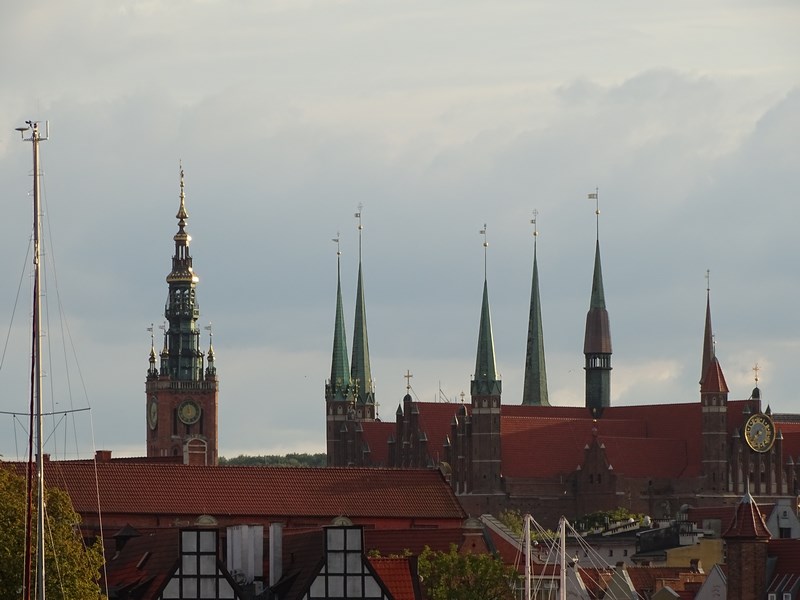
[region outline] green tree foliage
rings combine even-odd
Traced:
[[[637,523],[641,523],[645,515],[638,513],[634,513],[623,507],[617,507],[616,509],[605,511],[600,511],[588,514],[581,517],[575,521],[575,528],[584,531],[596,528],[603,528],[610,524],[622,522],[632,519]]]
[[[489,554],[460,554],[453,543],[449,552],[433,551],[427,546],[419,557],[418,568],[427,596],[430,600],[514,600],[514,584],[518,577],[516,571],[511,567],[504,565],[502,561]]]
[[[99,584],[100,570],[103,563],[102,550],[99,542],[90,547],[85,547],[78,533],[80,517],[73,509],[68,495],[57,487],[46,490],[46,545],[45,554],[46,576],[46,596],[52,600],[96,600],[101,597]],[[0,598],[19,598],[23,584],[26,488],[25,479],[0,468]]]
[[[505,526],[522,540],[523,535],[524,519],[519,510],[508,509],[501,512],[497,518]],[[531,529],[531,540],[554,539],[558,536],[555,531],[549,530],[540,531]]]
[[[315,454],[299,453],[291,453],[284,455],[260,455],[256,456],[246,455],[240,455],[236,457],[228,459],[224,457],[219,457],[219,464],[225,466],[269,466],[292,467],[322,467],[326,466],[326,453]]]

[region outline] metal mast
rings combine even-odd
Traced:
[[[36,568],[36,582],[35,587],[37,600],[45,600],[44,534],[45,530],[44,495],[43,429],[42,406],[41,324],[40,298],[41,294],[40,255],[40,216],[41,212],[40,193],[39,142],[49,138],[49,125],[43,138],[39,130],[39,121],[26,121],[26,126],[18,127],[23,140],[32,142],[33,152],[33,196],[34,202],[33,213],[33,254],[34,276],[33,309],[33,371],[32,375],[33,395],[33,411],[35,419],[35,433],[37,481]],[[30,598],[30,589],[25,589],[26,598]],[[30,137],[24,138],[26,131],[30,131]]]

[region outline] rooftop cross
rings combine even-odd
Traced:
[[[596,208],[595,212],[596,216],[596,236],[599,241],[599,218],[600,214],[599,203],[599,188],[596,187],[594,192],[588,194],[588,199],[594,199],[596,202]]]
[[[406,378],[407,381],[406,388],[408,392],[411,389],[410,380],[413,376],[413,374],[411,374],[410,370],[407,370],[406,374],[402,377]]]

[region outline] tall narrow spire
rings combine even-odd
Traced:
[[[166,278],[170,288],[165,310],[165,316],[170,324],[166,333],[167,371],[161,373],[175,380],[198,381],[202,379],[202,353],[199,348],[199,339],[200,333],[196,323],[199,317],[199,305],[196,301],[195,289],[199,280],[193,269],[192,258],[189,252],[191,237],[186,230],[186,223],[188,216],[185,205],[185,190],[184,171],[181,164],[180,171],[180,203],[176,217],[178,221],[178,232],[174,235],[175,251],[172,260],[172,269]]]
[[[337,243],[337,294],[331,371],[328,396],[330,401],[346,401],[350,385],[350,370],[348,364],[347,346],[341,288],[340,261],[341,253],[339,249],[339,234],[333,241]]]
[[[358,221],[359,243],[359,263],[354,328],[351,370],[351,380],[356,388],[356,400],[358,405],[363,405],[362,416],[367,419],[374,418],[374,406],[375,402],[374,385],[371,375],[365,301],[364,296],[362,265],[362,236],[363,226],[361,218],[363,206],[359,204],[359,210],[354,215]]]
[[[532,283],[530,305],[523,394],[522,405],[549,405],[546,374],[543,332],[539,288],[537,258],[537,243],[538,237],[537,220],[538,212],[534,210],[534,218],[530,221],[534,226],[534,250]]]
[[[597,202],[596,215],[598,220],[595,258],[591,296],[589,310],[587,314],[584,347],[586,379],[586,406],[599,416],[604,407],[610,406],[610,388],[611,356],[612,352],[609,320],[605,302],[600,254],[599,235],[599,201]],[[589,198],[597,200],[599,192],[589,193]]]
[[[706,270],[707,288],[707,302],[705,318],[702,358],[700,385],[702,386],[710,364],[715,355],[713,333],[710,306],[710,271]]]
[[[486,268],[488,243],[486,235],[486,224],[480,232],[484,237],[484,268],[485,274],[477,350],[475,371],[472,383],[472,395],[487,395],[500,394],[501,384],[497,374],[488,293],[488,281],[486,275]]]

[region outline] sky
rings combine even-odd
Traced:
[[[60,458],[88,457],[97,449],[111,449],[116,457],[145,455],[149,325],[162,323],[179,198],[179,162],[183,164],[202,327],[212,323],[219,379],[219,451],[222,456],[324,451],[324,382],[330,375],[336,287],[336,236],[340,237],[346,327],[352,332],[358,261],[357,212],[362,205],[364,280],[371,361],[380,415],[391,421],[411,371],[412,394],[421,400],[460,400],[474,369],[484,272],[483,226],[488,231],[487,272],[497,364],[506,405],[521,403],[533,252],[533,210],[537,211],[537,251],[550,402],[559,405],[583,405],[583,335],[590,294],[597,222],[591,192],[599,189],[599,237],[613,344],[612,405],[698,402],[706,289],[710,289],[716,349],[734,400],[749,397],[757,371],[763,400],[776,412],[800,412],[795,373],[800,354],[798,205],[800,145],[800,6],[792,0],[677,0],[665,4],[624,0],[428,1],[84,0],[0,4],[0,282],[0,412],[26,412],[30,309],[31,149],[14,129],[28,119],[50,121],[50,139],[41,144],[47,281],[45,404],[55,411],[86,408],[48,422],[47,451]],[[0,414],[0,455],[14,460],[24,453],[25,417]]]

